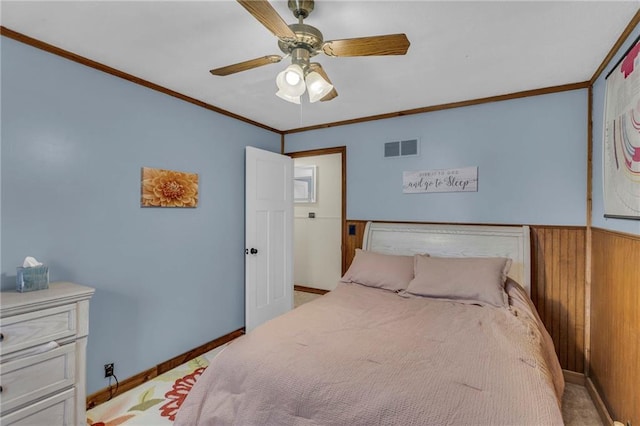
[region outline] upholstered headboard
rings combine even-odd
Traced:
[[[388,223],[384,222],[368,222],[365,229],[363,249],[381,253],[409,255],[419,253],[427,253],[434,256],[469,257],[509,257],[513,262],[508,276],[523,286],[530,296],[531,267],[530,262],[530,235],[528,226],[487,226],[465,225]]]

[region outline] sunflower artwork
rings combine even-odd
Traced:
[[[198,199],[198,174],[153,168],[142,167],[141,180],[141,207],[188,207],[192,208],[197,207]]]

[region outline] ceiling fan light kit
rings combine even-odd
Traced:
[[[291,57],[291,65],[277,75],[276,82],[278,89],[277,96],[292,103],[300,104],[302,95],[307,91],[311,103],[330,100],[338,96],[337,92],[320,64],[310,62],[310,58],[321,53],[331,56],[342,57],[391,55],[405,55],[410,44],[405,34],[396,34],[348,39],[334,40],[325,42],[322,34],[317,28],[303,23],[314,8],[315,0],[289,0],[287,5],[299,22],[288,26],[267,0],[237,0],[242,6],[278,38],[278,46],[285,55]],[[210,70],[212,75],[223,76],[282,61],[283,57],[278,55],[271,55]]]
[[[293,63],[277,75],[276,80],[276,84],[279,90],[276,95],[283,99],[293,103],[300,104],[300,98],[306,90],[308,93],[310,103],[314,103],[320,100],[333,90],[333,85],[326,81],[326,79],[316,71],[316,67],[312,68],[309,59],[309,52],[302,48],[296,48],[291,53]]]

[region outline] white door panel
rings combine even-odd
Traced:
[[[251,147],[246,147],[246,286],[245,326],[247,333],[264,322],[292,309],[293,303],[293,263],[292,258],[293,232],[293,199],[292,158]]]

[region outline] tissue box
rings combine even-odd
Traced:
[[[43,266],[27,267],[17,267],[16,288],[17,292],[24,292],[47,289],[49,282],[48,266],[41,265]]]

